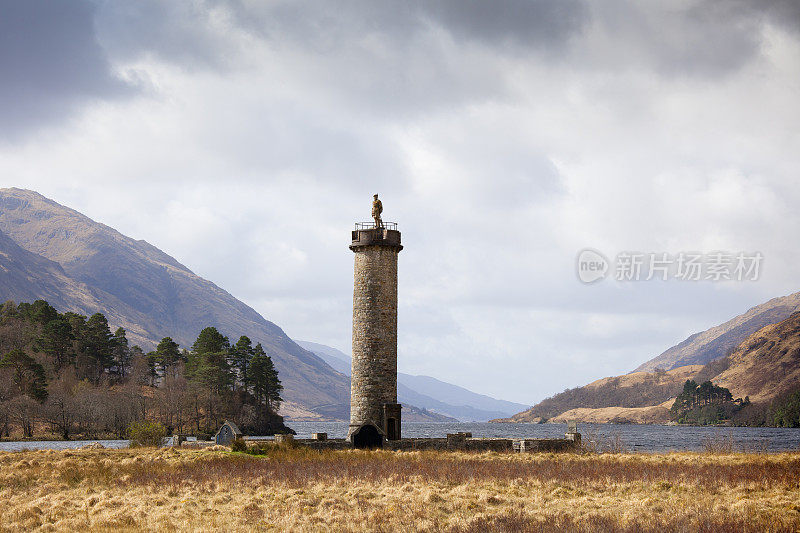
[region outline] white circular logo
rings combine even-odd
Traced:
[[[584,249],[578,254],[577,261],[577,272],[579,280],[585,283],[591,283],[604,278],[607,274],[609,270],[609,261],[600,253],[591,249]]]

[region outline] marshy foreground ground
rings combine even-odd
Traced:
[[[228,531],[273,530],[486,531],[800,531],[800,454],[715,454],[681,453],[657,455],[631,454],[473,454],[453,452],[377,452],[357,451],[326,452],[275,448],[260,457],[220,450],[149,449],[0,452],[0,531],[34,530],[55,531],[223,530]]]

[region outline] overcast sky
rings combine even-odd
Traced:
[[[769,298],[799,291],[800,197],[800,4],[794,0],[558,1],[329,2],[170,0],[104,1],[0,0],[0,185],[34,189],[132,237],[147,240],[256,309],[296,339],[316,341],[350,352],[353,256],[348,247],[353,221],[368,220],[372,193],[381,194],[385,220],[398,221],[406,248],[400,254],[399,370],[431,375],[493,396],[530,404],[561,390],[632,369],[691,334],[724,321]],[[764,255],[759,281],[600,281],[586,286],[576,276],[576,255],[584,248],[594,248],[613,260],[619,252],[758,251]]]

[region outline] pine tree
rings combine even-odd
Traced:
[[[683,390],[677,397],[670,410],[672,419],[681,422],[687,421],[692,422],[713,423],[718,421],[724,414],[722,406],[732,401],[732,395],[727,388],[717,386],[709,381],[705,381],[698,386],[694,380],[686,380]],[[716,406],[720,409],[706,409],[706,406]],[[704,408],[705,412],[699,408]]]
[[[18,308],[19,313],[28,320],[43,325],[58,318],[58,312],[47,302],[43,300],[36,300],[33,304],[21,303]]]
[[[237,373],[238,380],[242,387],[246,389],[249,383],[249,368],[255,352],[250,339],[246,336],[241,336],[237,342],[233,347],[231,351],[231,365]]]
[[[53,358],[56,370],[59,370],[73,361],[75,356],[74,347],[75,337],[73,333],[71,324],[62,315],[46,323],[43,327],[40,335],[36,343],[36,348],[40,351]]]
[[[78,354],[77,362],[79,378],[88,378],[92,383],[97,383],[105,370],[109,370],[113,363],[112,348],[112,337],[106,317],[100,313],[95,313],[85,323],[80,334],[75,336],[81,340],[81,349]]]
[[[213,326],[203,329],[192,347],[187,366],[187,372],[190,378],[201,383],[215,392],[221,394],[233,385],[233,378],[228,360],[230,353],[230,343],[227,337],[223,336]]]
[[[126,335],[126,330],[120,326],[115,332],[111,340],[112,358],[112,364],[116,372],[120,379],[124,378],[129,371],[131,358],[131,354],[128,341]]]
[[[169,337],[165,337],[159,343],[154,354],[154,361],[162,376],[166,377],[168,373],[172,372],[172,377],[176,377],[179,364],[183,361],[183,355],[178,344]]]
[[[272,412],[277,412],[282,401],[280,394],[283,388],[279,379],[278,374],[271,359],[265,352],[259,342],[254,349],[254,355],[251,362],[251,380],[252,391],[258,404],[267,406]]]
[[[206,423],[210,429],[218,424],[217,415],[229,395],[227,393],[233,389],[234,378],[229,365],[230,345],[228,338],[222,335],[213,327],[204,328],[193,345],[186,367],[186,374],[189,379],[201,387],[206,404]]]
[[[9,352],[0,358],[0,368],[8,368],[12,370],[13,374],[13,381],[21,395],[25,395],[39,402],[43,402],[47,397],[47,382],[44,368],[31,357],[22,350],[18,349]]]
[[[192,346],[192,352],[196,354],[215,353],[226,351],[230,348],[230,342],[228,338],[224,336],[214,327],[207,327],[202,330]]]

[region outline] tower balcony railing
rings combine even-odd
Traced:
[[[374,221],[370,222],[355,222],[355,231],[364,230],[371,230],[378,229],[378,227]],[[380,228],[388,230],[397,230],[397,222],[387,222],[385,221],[381,223]]]

